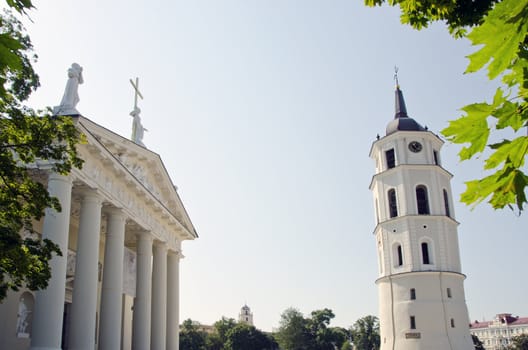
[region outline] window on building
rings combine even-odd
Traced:
[[[403,264],[403,258],[402,247],[403,246],[399,245],[397,247],[397,266],[402,266]]]
[[[410,298],[411,300],[415,300],[416,298],[416,293],[415,288],[411,288],[410,291]]]
[[[445,215],[450,217],[450,212],[449,203],[448,194],[446,190],[444,188],[443,192],[444,202],[445,211]]]
[[[424,242],[421,244],[422,256],[422,260],[423,264],[430,264],[429,246],[428,243]]]
[[[435,150],[433,151],[434,163],[436,165],[440,165],[439,162],[438,152]]]
[[[389,212],[391,218],[399,216],[398,215],[398,211],[397,204],[396,193],[395,189],[390,189],[388,192]]]
[[[416,329],[416,323],[415,316],[410,316],[410,329]]]
[[[455,322],[453,318],[451,318],[450,322],[451,320],[451,327],[454,328],[455,328]]]
[[[427,189],[425,186],[421,185],[416,187],[416,195],[418,214],[422,215],[426,215],[430,214],[428,199]]]
[[[395,166],[395,156],[394,149],[390,149],[385,152],[387,164],[387,167],[388,169],[396,167]]]
[[[448,298],[452,298],[451,288],[447,288],[447,294]]]

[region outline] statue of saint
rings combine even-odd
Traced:
[[[133,117],[132,135],[132,139],[135,143],[145,147],[144,142],[143,144],[144,131],[148,131],[147,129],[143,127],[140,116],[139,116],[141,111],[139,107],[135,107],[133,111],[129,114]]]
[[[68,69],[68,79],[63,97],[62,98],[60,105],[55,107],[53,111],[53,115],[77,115],[81,114],[75,108],[80,99],[78,93],[78,85],[83,83],[82,68],[79,64],[73,62],[72,67]]]
[[[17,325],[16,331],[18,336],[22,336],[28,334],[29,316],[31,312],[31,311],[27,305],[24,299],[25,298],[21,298],[19,303]]]

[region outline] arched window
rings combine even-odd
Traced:
[[[429,247],[428,243],[424,242],[422,244],[421,242],[422,258],[423,264],[431,264],[430,259],[429,251]]]
[[[455,328],[455,322],[453,318],[451,318],[450,322],[451,320],[451,327],[454,328]]]
[[[415,300],[416,298],[416,293],[415,288],[411,288],[410,291],[410,298],[411,300]]]
[[[403,246],[399,245],[397,247],[397,266],[402,266],[403,264],[403,256],[402,247]]]
[[[428,199],[427,189],[424,185],[420,185],[416,187],[416,195],[418,214],[422,215],[426,215],[430,214]]]
[[[390,189],[388,192],[389,211],[390,217],[390,218],[397,217],[398,215],[397,201],[396,197],[396,193],[395,189]]]
[[[450,217],[450,212],[449,203],[448,194],[446,190],[444,188],[443,192],[444,202],[445,211],[445,215]]]

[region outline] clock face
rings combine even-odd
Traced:
[[[421,151],[422,149],[422,144],[416,141],[411,141],[408,146],[409,150],[415,153],[417,153]]]

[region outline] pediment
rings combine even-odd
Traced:
[[[197,238],[197,235],[193,225],[177,192],[177,188],[173,183],[159,155],[138,144],[115,133],[101,126],[86,118],[82,117],[77,117],[84,130],[90,133],[88,143],[92,142],[96,142],[103,146],[106,151],[111,155],[111,161],[123,166],[127,171],[136,180],[138,185],[148,192],[190,232]]]

